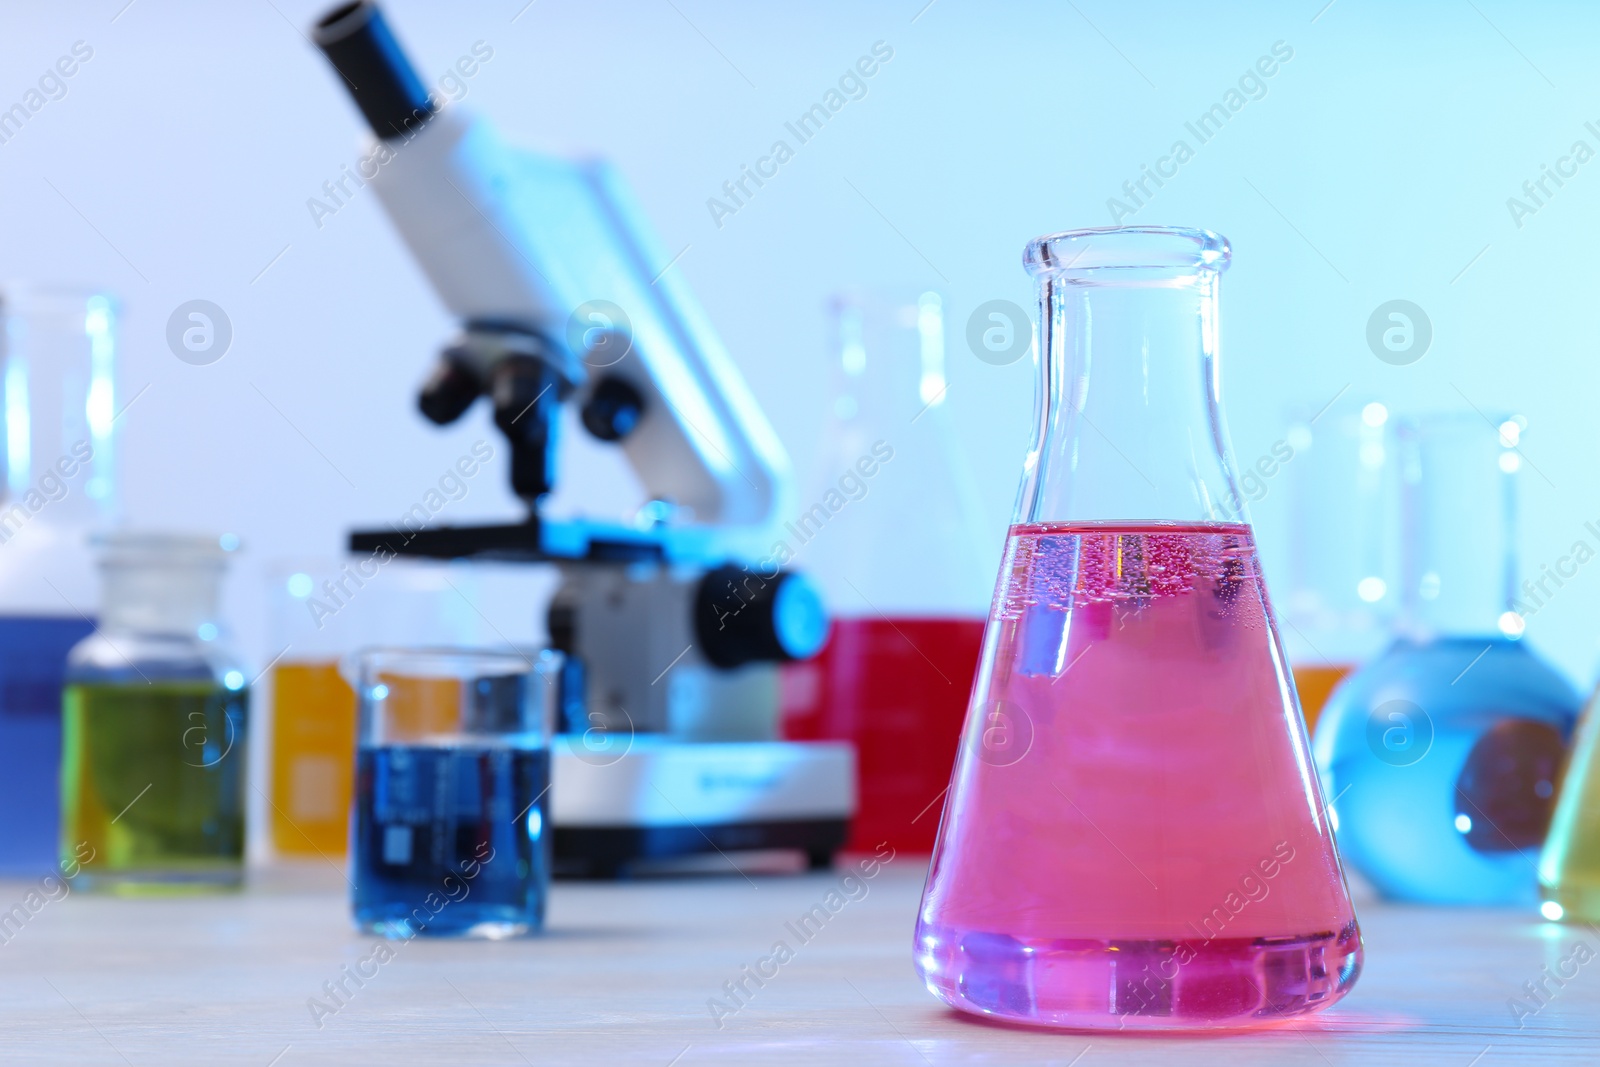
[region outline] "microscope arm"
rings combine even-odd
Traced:
[[[603,163],[584,164],[512,149],[486,124],[453,110],[436,112],[373,4],[364,0],[333,11],[316,26],[317,41],[340,71],[376,135],[376,173],[367,177],[399,233],[447,308],[462,321],[465,332],[442,368],[492,393],[503,365],[522,369],[517,404],[543,383],[535,418],[554,418],[555,400],[571,396],[586,409],[584,422],[597,436],[618,442],[649,497],[685,508],[694,526],[758,528],[772,524],[789,503],[790,471],[784,450],[698,305],[653,239],[616,173]],[[532,506],[549,487],[530,477],[517,489]],[[518,412],[496,405],[502,430],[519,433]],[[476,393],[467,392],[442,405],[444,415],[464,410]],[[553,426],[532,446],[553,450]]]

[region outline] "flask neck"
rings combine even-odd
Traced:
[[[830,375],[831,409],[830,429],[861,427],[863,432],[877,434],[900,429],[906,422],[930,413],[941,413],[947,392],[945,323],[942,297],[930,290],[911,298],[895,300],[874,295],[837,295],[830,303],[834,355]]]
[[[1030,264],[1037,274],[1040,318],[1036,440],[1028,458],[1016,522],[1073,521],[1245,522],[1248,518],[1229,456],[1219,394],[1218,293],[1221,272],[1227,261],[1226,242],[1204,231],[1086,231],[1042,240],[1058,246],[1070,239],[1080,244],[1075,265],[1071,248],[1056,247],[1047,264],[1030,248]]]
[[[1516,585],[1516,484],[1522,461],[1516,447],[1522,428],[1512,417],[1487,419],[1473,413],[1402,421],[1396,428],[1402,468],[1403,588],[1402,634],[1415,639],[1458,636],[1520,638],[1527,609]]]
[[[838,294],[829,304],[834,343],[831,359],[832,405],[812,476],[807,479],[795,516],[782,531],[799,564],[820,581],[831,611],[840,618],[976,618],[987,612],[994,578],[982,562],[993,552],[992,537],[983,530],[981,495],[966,457],[957,446],[947,417],[946,344],[943,298],[926,291],[894,297],[875,293]],[[915,523],[915,534],[908,545],[907,523]],[[1024,330],[1019,343],[1025,347],[1032,340]]]

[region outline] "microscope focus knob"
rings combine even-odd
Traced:
[[[724,670],[757,661],[776,662],[805,659],[819,652],[826,640],[829,622],[821,597],[813,584],[801,574],[781,571],[770,577],[740,567],[724,566],[708,572],[702,579],[695,602],[694,620],[698,646],[707,661]]]
[[[593,436],[601,440],[613,442],[620,440],[633,431],[643,414],[644,400],[637,388],[625,380],[615,376],[607,376],[597,383],[581,412],[582,423]]]

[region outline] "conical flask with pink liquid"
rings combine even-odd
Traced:
[[[1324,1009],[1348,993],[1361,969],[1362,945],[1231,458],[1219,398],[1218,285],[1231,254],[1225,238],[1203,230],[1131,227],[1064,232],[1034,240],[1024,254],[1040,294],[1038,423],[989,617],[982,655],[916,928],[915,963],[930,991],[955,1009],[1059,1029],[1186,1029],[1263,1026]]]

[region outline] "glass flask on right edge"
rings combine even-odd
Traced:
[[[1194,1029],[1266,1025],[1326,1008],[1350,991],[1361,967],[1361,940],[1310,759],[1291,674],[1276,630],[1227,442],[1219,397],[1218,286],[1231,254],[1226,239],[1205,230],[1136,227],[1068,232],[1034,240],[1024,255],[1040,294],[1038,424],[987,625],[984,648],[916,928],[915,963],[929,990],[953,1008],[1021,1023],[1074,1029]]]
[[[1540,912],[1546,919],[1588,924],[1600,922],[1600,767],[1596,750],[1600,745],[1600,715],[1595,714],[1600,696],[1598,689],[1583,713],[1567,760],[1550,829],[1539,860]]]
[[[1402,619],[1399,636],[1385,652],[1339,685],[1318,722],[1313,749],[1331,805],[1340,851],[1347,862],[1388,898],[1417,902],[1472,905],[1534,903],[1536,887],[1535,856],[1549,827],[1557,777],[1580,701],[1572,687],[1521,640],[1530,604],[1515,596],[1515,487],[1525,460],[1519,451],[1522,422],[1469,412],[1398,420],[1402,507]]]

